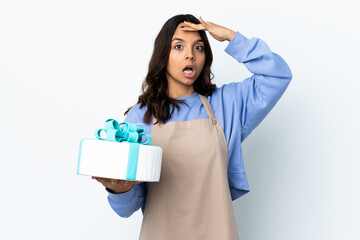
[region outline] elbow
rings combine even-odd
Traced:
[[[279,82],[279,90],[280,88],[283,93],[287,88],[291,81],[293,77],[291,72],[290,69],[288,71],[284,71],[281,76],[278,77],[280,81]]]
[[[292,76],[291,71],[287,77],[285,77],[286,84],[285,85],[285,90],[287,88],[291,81],[292,80]]]
[[[287,80],[288,84],[290,83],[293,77],[290,67],[286,64],[286,67],[284,73],[284,78]]]
[[[118,215],[123,218],[129,218],[133,213],[132,212],[120,213],[119,211]]]
[[[119,216],[123,218],[129,218],[136,210],[133,208],[129,208],[125,207],[119,208],[112,207],[112,208],[116,213]]]
[[[114,210],[117,215],[123,218],[128,218],[135,212],[131,210],[132,209],[126,208],[118,208],[111,206],[113,210]]]
[[[290,83],[293,77],[292,72],[289,70],[287,78],[288,82],[289,83]]]
[[[293,77],[292,72],[288,64],[279,56],[280,57],[282,61],[280,63],[280,67],[278,69],[278,74],[274,75],[282,79],[288,84],[285,85],[288,85],[291,81]]]
[[[111,207],[115,213],[119,216],[123,218],[128,218],[136,211],[136,207],[134,203],[133,202],[121,203],[114,202],[110,197],[108,197],[108,201],[109,201]]]

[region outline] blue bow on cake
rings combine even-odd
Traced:
[[[103,140],[117,142],[128,142],[129,144],[128,162],[127,165],[126,180],[136,180],[137,167],[138,163],[139,150],[140,146],[138,145],[149,145],[152,141],[151,135],[145,132],[145,127],[142,123],[132,124],[127,122],[123,122],[119,124],[116,120],[112,119],[108,119],[105,123],[105,128],[100,128],[96,130],[95,134],[98,139]],[[102,138],[99,134],[103,131],[107,132],[106,133],[106,138]],[[146,136],[146,140],[143,142],[143,136]]]
[[[112,119],[108,119],[105,123],[105,128],[100,128],[96,130],[95,134],[98,139],[117,142],[121,142],[125,141],[133,143],[137,143],[147,145],[151,143],[152,139],[151,135],[145,132],[145,127],[143,123],[132,124],[127,122],[123,122],[119,124],[116,120]],[[100,135],[102,131],[106,131],[106,138],[102,138]],[[143,136],[146,136],[146,140],[143,142]]]

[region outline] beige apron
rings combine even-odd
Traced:
[[[164,124],[157,124],[152,126],[151,134],[153,138],[153,145],[161,146],[163,150],[163,157],[160,182],[148,183],[146,205],[139,239],[146,240],[236,240],[238,237],[227,175],[228,160],[227,145],[222,128],[214,115],[206,96],[199,95],[209,117],[188,121],[174,121]]]

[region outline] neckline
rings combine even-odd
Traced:
[[[197,92],[195,92],[192,94],[184,97],[176,98],[173,99],[177,100],[185,100],[187,102],[192,102],[197,99],[199,98],[199,96]]]
[[[203,119],[210,119],[214,125],[215,124],[217,120],[213,118],[216,118],[212,110],[212,108],[206,96],[201,95],[196,92],[192,94],[191,95],[179,98],[175,98],[173,99],[180,100],[185,100],[185,102],[187,102],[195,100],[197,98],[199,98],[206,111],[208,117]],[[153,120],[153,126],[156,120],[154,116],[154,115],[152,116]],[[164,125],[169,123],[168,121],[165,123],[159,123],[160,125]],[[173,122],[185,122],[183,121],[170,121]],[[198,119],[194,119],[197,120],[202,119],[204,118],[200,118]],[[193,120],[187,120],[190,121],[195,121]]]
[[[215,116],[212,110],[212,108],[206,96],[201,95],[196,92],[193,93],[193,94],[183,97],[178,98],[174,98],[174,99],[179,100],[185,100],[185,103],[189,103],[192,102],[197,99],[201,99],[200,100],[206,111],[208,117],[206,118],[209,119],[215,118]],[[152,116],[153,120],[153,126],[155,121],[156,121],[154,115]],[[164,123],[160,125],[167,124],[165,123]]]

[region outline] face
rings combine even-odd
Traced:
[[[181,23],[177,28],[172,38],[171,48],[168,61],[166,70],[167,70],[166,76],[167,78],[169,87],[179,87],[192,88],[193,84],[200,74],[203,68],[205,61],[205,53],[204,44],[198,32],[196,30],[195,32],[183,31],[180,27],[185,25]]]

